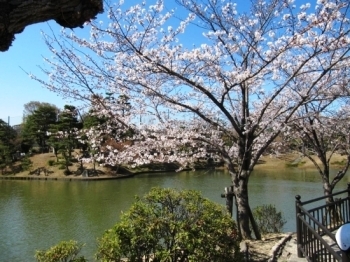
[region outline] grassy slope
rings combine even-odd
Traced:
[[[64,173],[64,169],[60,169],[58,164],[56,165],[49,166],[48,162],[51,160],[56,161],[56,156],[52,153],[46,153],[42,154],[36,154],[30,157],[30,160],[33,162],[31,170],[35,170],[43,167],[50,171],[49,177],[65,177]],[[73,163],[73,165],[69,167],[70,171],[74,172],[79,168],[80,164],[81,163]],[[29,176],[29,171],[24,171],[16,174],[16,176]],[[91,164],[84,164],[85,169],[86,168],[91,168],[94,166]],[[96,164],[96,169],[100,170],[104,172],[107,170],[104,168],[98,167]],[[42,172],[40,176],[45,176]],[[74,174],[71,175],[74,176]]]
[[[259,164],[254,168],[258,169],[279,168],[281,168],[296,167],[306,169],[314,169],[315,167],[313,163],[309,159],[305,157],[301,157],[297,154],[289,154],[287,155],[282,155],[278,157],[276,156],[263,156],[260,160]],[[339,163],[340,163],[346,159],[346,157],[339,154],[334,154],[330,162],[332,167],[340,167]],[[320,162],[317,158],[313,158],[315,159],[317,163],[321,163]]]

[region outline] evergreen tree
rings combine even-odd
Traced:
[[[60,114],[56,123],[50,126],[50,137],[48,142],[54,149],[57,158],[57,154],[60,153],[64,159],[65,171],[66,175],[70,174],[69,166],[71,162],[72,158],[72,153],[74,149],[78,146],[78,142],[76,132],[81,129],[82,125],[77,119],[78,113],[76,107],[69,105],[65,105],[63,110]]]
[[[0,168],[3,175],[4,172],[4,168],[5,170],[6,166],[11,166],[13,162],[14,156],[17,148],[15,144],[16,136],[16,131],[5,122],[4,121],[0,119]]]
[[[36,144],[39,146],[41,154],[48,151],[48,146],[47,142],[49,138],[49,134],[50,126],[56,122],[57,118],[57,107],[49,104],[42,104],[30,115],[27,116],[24,124],[23,125],[22,136],[24,141],[32,146]]]

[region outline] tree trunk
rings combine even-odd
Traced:
[[[7,51],[15,37],[14,35],[23,31],[26,26],[33,24],[50,20],[54,20],[59,24],[64,27],[72,28],[81,27],[85,22],[95,18],[95,16],[103,11],[103,0],[57,0],[53,1],[43,0],[20,1],[16,0],[0,0],[0,51]]]
[[[333,193],[333,189],[328,181],[323,181],[323,184],[324,196],[328,197],[326,199],[326,203],[330,203],[335,201],[334,200],[332,196],[330,195]]]
[[[334,204],[327,207],[327,212],[324,218],[324,224],[326,223],[327,219],[327,215],[328,215],[330,223],[330,226],[344,223],[342,216],[340,207],[337,205]],[[335,199],[331,195],[333,192],[333,188],[328,181],[323,181],[324,196],[326,196],[326,204],[329,204],[334,203]]]
[[[252,225],[256,239],[261,239],[261,236],[254,219],[249,205],[248,188],[249,172],[247,171],[242,173],[240,176],[231,173],[233,188],[236,200],[235,200],[237,211],[237,222],[242,239],[252,239],[250,225]]]
[[[56,162],[60,161],[59,160],[58,157],[58,148],[53,147],[55,158],[56,156]]]

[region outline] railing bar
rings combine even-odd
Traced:
[[[298,249],[301,250],[301,251],[305,256],[306,252],[305,254],[305,249],[300,245],[298,245]],[[308,262],[312,262],[308,256],[305,257]]]
[[[313,251],[312,246],[313,242],[311,238],[310,240],[310,236],[312,237],[310,233],[310,229],[308,227],[307,232],[307,237],[309,241],[308,242],[308,256],[311,257],[312,257]]]
[[[334,201],[335,202],[332,202],[325,204],[324,205],[309,209],[307,210],[310,212],[312,212],[316,210],[323,209],[325,207],[333,206],[333,205],[337,204],[341,204],[343,202],[347,202],[345,201],[349,199],[348,197],[343,199],[342,199]],[[304,206],[303,209],[305,209]]]
[[[327,261],[331,262],[332,260],[332,256],[328,253],[326,251],[326,261]]]
[[[323,261],[324,259],[323,255],[322,254],[322,248],[318,249],[317,250],[318,251],[317,254],[318,252],[317,257],[316,255],[316,251],[315,249],[315,254],[316,258],[319,260]],[[319,243],[318,239],[317,241],[314,242]]]
[[[322,261],[326,261],[327,258],[327,254],[325,253],[324,255],[324,249],[321,248],[320,256],[322,257]]]
[[[310,200],[305,201],[301,201],[301,205],[303,205],[315,202],[321,200],[322,200],[329,197],[335,196],[340,194],[347,193],[349,192],[347,188],[346,190],[340,191],[336,193],[334,193],[328,196],[324,196]]]
[[[328,251],[332,253],[332,255],[338,258],[341,258],[328,244],[322,237],[317,234],[314,234],[314,237],[318,239],[327,249]],[[300,215],[299,217],[300,219],[304,224],[307,228],[312,229],[312,227],[308,225],[306,220],[304,220]],[[335,241],[334,235],[332,239],[333,240]]]
[[[313,249],[313,254],[316,254],[318,241],[317,240],[315,237],[316,234],[312,232],[309,233],[312,234],[311,237],[311,239],[313,243],[312,245]]]
[[[325,209],[323,209],[321,210],[322,218],[322,225],[326,226],[327,225],[327,221],[324,221],[324,220],[326,216],[325,212],[324,214]]]
[[[348,223],[349,221],[349,209],[347,204],[345,204],[344,207],[344,223]]]
[[[331,256],[329,256],[329,260],[327,261],[331,262],[334,261],[334,258]]]
[[[309,228],[306,228],[306,242],[304,243],[307,243],[307,253],[308,257],[312,257],[311,244],[309,230]]]
[[[305,209],[304,207],[299,205],[300,209],[303,211],[308,211],[309,213],[324,209],[327,207],[335,206],[337,204],[341,204],[339,205],[346,203],[346,201],[342,201],[344,200],[340,201],[329,203],[319,207],[310,209]]]
[[[347,206],[348,201],[345,201],[347,202],[343,204],[345,205],[341,205],[342,211],[343,219],[345,223],[349,222],[349,217],[348,208],[348,204]]]
[[[348,193],[349,191],[350,190],[346,189],[345,190],[337,192],[337,193],[330,194],[329,196],[324,196],[312,199],[311,200],[301,201],[299,202],[303,205],[309,204],[313,202],[314,202],[330,197],[339,195],[344,193]]]
[[[346,203],[343,205],[341,205],[343,217],[344,222],[346,223],[348,220],[347,207]]]
[[[350,222],[349,215],[350,215],[349,212],[350,214],[349,209],[349,201],[345,201],[347,202],[345,206],[344,204],[345,212],[344,213],[346,216],[345,222],[348,223],[346,222]]]
[[[310,222],[310,219],[316,224],[323,230],[325,234],[331,237],[334,242],[335,240],[335,236],[325,227],[318,221],[313,217],[312,218],[311,214],[306,211],[304,211],[307,216],[308,216]],[[306,223],[308,227],[309,225],[307,223],[306,219],[305,222]]]
[[[310,252],[311,256],[315,253],[314,250],[315,246],[314,248],[315,243],[313,235],[311,230],[309,228],[309,232],[310,246]]]

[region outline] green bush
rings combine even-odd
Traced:
[[[30,151],[31,155],[39,154],[41,151],[39,147],[33,147]]]
[[[21,166],[23,170],[28,170],[32,167],[33,163],[30,158],[26,156],[27,157],[24,157],[21,161]]]
[[[239,241],[236,224],[222,207],[202,197],[198,191],[178,191],[171,189],[154,188],[142,198],[136,197],[136,201],[128,211],[122,215],[121,221],[105,233],[98,243],[97,259],[104,261],[119,261],[123,258],[133,261],[204,261],[226,262],[231,261],[242,261],[242,255],[239,249]]]
[[[64,172],[63,172],[65,176],[71,175],[73,173],[69,170],[64,170]]]
[[[275,206],[271,205],[263,205],[257,207],[253,209],[253,215],[257,224],[258,227],[261,234],[272,233],[278,233],[282,232],[283,226],[284,226],[286,222],[284,218],[283,217],[282,212],[277,212]]]
[[[48,165],[50,166],[54,166],[55,164],[55,160],[51,159],[49,160],[48,161]]]
[[[69,241],[63,241],[45,251],[46,250],[40,251],[36,251],[35,258],[38,262],[83,262],[88,261],[83,257],[77,257],[83,245],[78,243],[78,242],[71,240]]]

